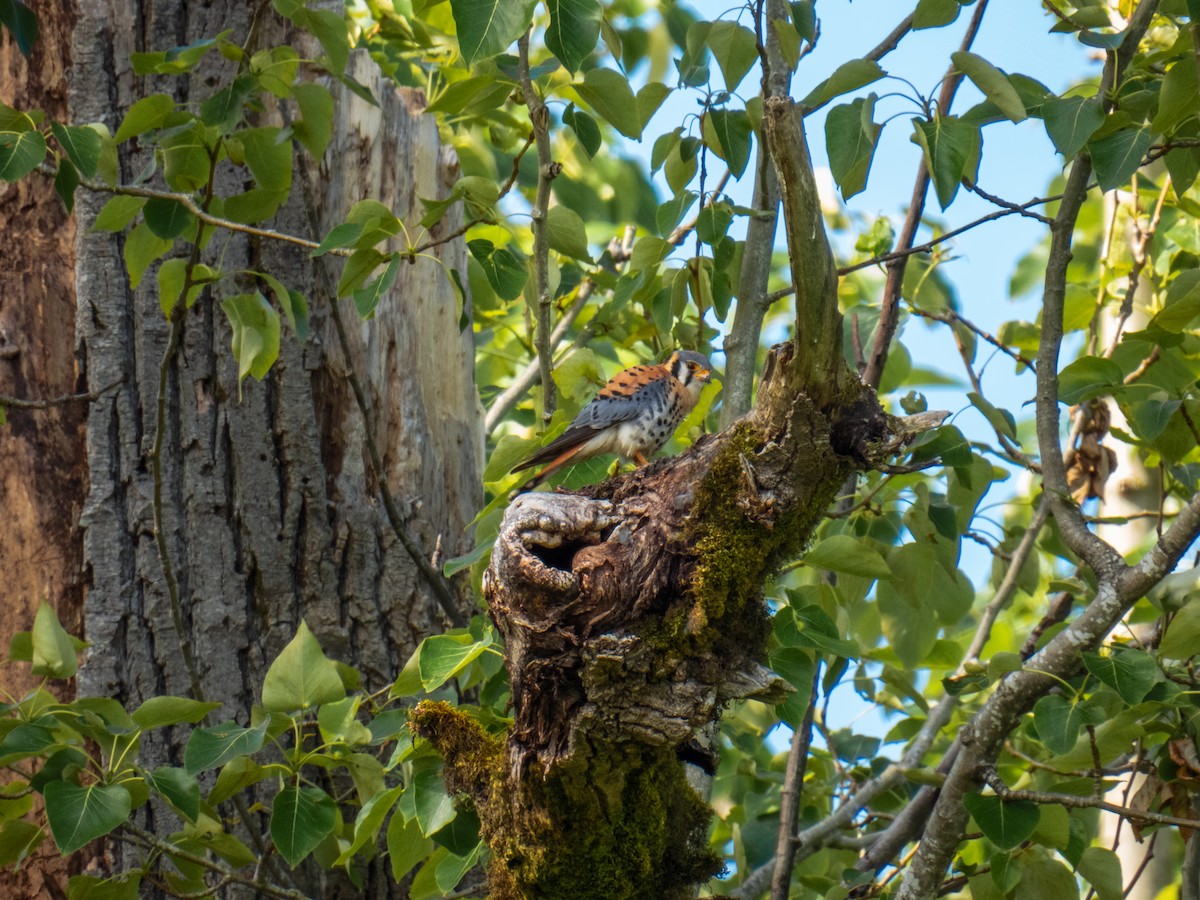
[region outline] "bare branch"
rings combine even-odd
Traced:
[[[533,292],[536,321],[536,345],[542,388],[542,418],[545,423],[549,421],[556,407],[556,389],[551,375],[552,365],[551,324],[553,299],[549,287],[549,237],[547,227],[551,183],[561,168],[552,158],[549,134],[549,111],[535,88],[530,75],[529,50],[529,31],[518,40],[520,81],[535,138],[538,167],[537,189],[531,213],[533,238],[532,255]]]
[[[77,402],[94,402],[106,393],[124,383],[126,379],[122,378],[94,391],[84,393],[62,396],[57,398],[38,400],[24,399],[0,394],[0,407],[9,409],[44,410]]]
[[[881,301],[880,318],[875,334],[875,341],[867,360],[867,368],[861,375],[866,383],[878,389],[888,354],[898,323],[900,294],[908,256],[902,255],[890,261],[887,267],[887,277]],[[912,246],[921,220],[930,181],[930,173],[925,161],[922,157],[906,217],[900,232],[898,248],[905,251]],[[944,78],[938,101],[938,115],[945,115],[949,109],[962,78],[962,73],[952,64]],[[988,0],[979,0],[960,46],[963,51],[969,50],[978,32]]]
[[[771,900],[788,900],[792,873],[798,844],[793,839],[800,810],[800,802],[813,729],[813,723],[818,696],[821,666],[818,661],[814,671],[807,708],[800,726],[794,731],[788,758],[784,784],[781,791],[780,818],[777,835],[775,866],[771,886]]]
[[[1062,793],[1009,789],[992,766],[983,766],[979,772],[980,778],[1004,800],[1028,801],[1040,804],[1055,804],[1070,808],[1086,809],[1090,808],[1101,809],[1130,819],[1147,823],[1171,825],[1192,829],[1200,829],[1200,819],[1190,819],[1135,809],[1106,801],[1097,797],[1089,797]]]

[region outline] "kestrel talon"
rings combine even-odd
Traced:
[[[514,472],[545,463],[545,468],[525,484],[525,488],[536,486],[563,466],[606,453],[616,453],[641,465],[671,437],[685,416],[695,407],[703,386],[711,380],[712,367],[707,358],[698,352],[679,349],[665,363],[633,366],[614,376],[582,410],[565,432],[516,466]]]

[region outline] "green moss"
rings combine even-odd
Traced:
[[[530,765],[513,785],[504,744],[461,710],[442,702],[422,702],[410,716],[414,731],[430,740],[446,761],[445,780],[450,793],[471,798],[480,817],[483,838],[490,848],[489,900],[527,900],[533,898],[584,900],[679,900],[693,896],[694,886],[721,870],[721,859],[708,848],[706,837],[711,810],[687,783],[683,768],[671,749],[631,744],[580,747],[569,763],[546,776],[536,764]]]

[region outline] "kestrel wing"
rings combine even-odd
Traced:
[[[657,366],[637,366],[615,375],[580,412],[567,429],[555,439],[518,464],[512,471],[517,471],[554,460],[564,452],[589,440],[599,431],[637,418],[645,406],[667,390],[667,383],[659,374]]]

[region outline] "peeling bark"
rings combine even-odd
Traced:
[[[0,506],[5,520],[0,532],[0,648],[7,648],[14,633],[31,629],[39,603],[48,601],[69,630],[80,631],[84,594],[81,536],[77,522],[87,483],[83,438],[87,404],[76,402],[39,410],[8,410],[0,432]],[[75,224],[56,195],[50,180],[37,175],[19,183],[0,183],[0,227],[6,238],[0,256],[0,395],[39,401],[79,393],[81,377],[75,354],[73,319]],[[74,3],[46,4],[38,12],[41,36],[28,60],[20,54],[7,29],[0,29],[0,100],[9,106],[41,108],[58,121],[66,116],[66,72],[71,63],[69,38],[76,14]],[[20,871],[0,870],[0,895],[13,898],[48,896],[65,886],[69,864],[44,843]],[[43,681],[9,665],[0,678],[6,693],[20,696]],[[49,686],[64,701],[74,697],[74,684],[58,682]]]

